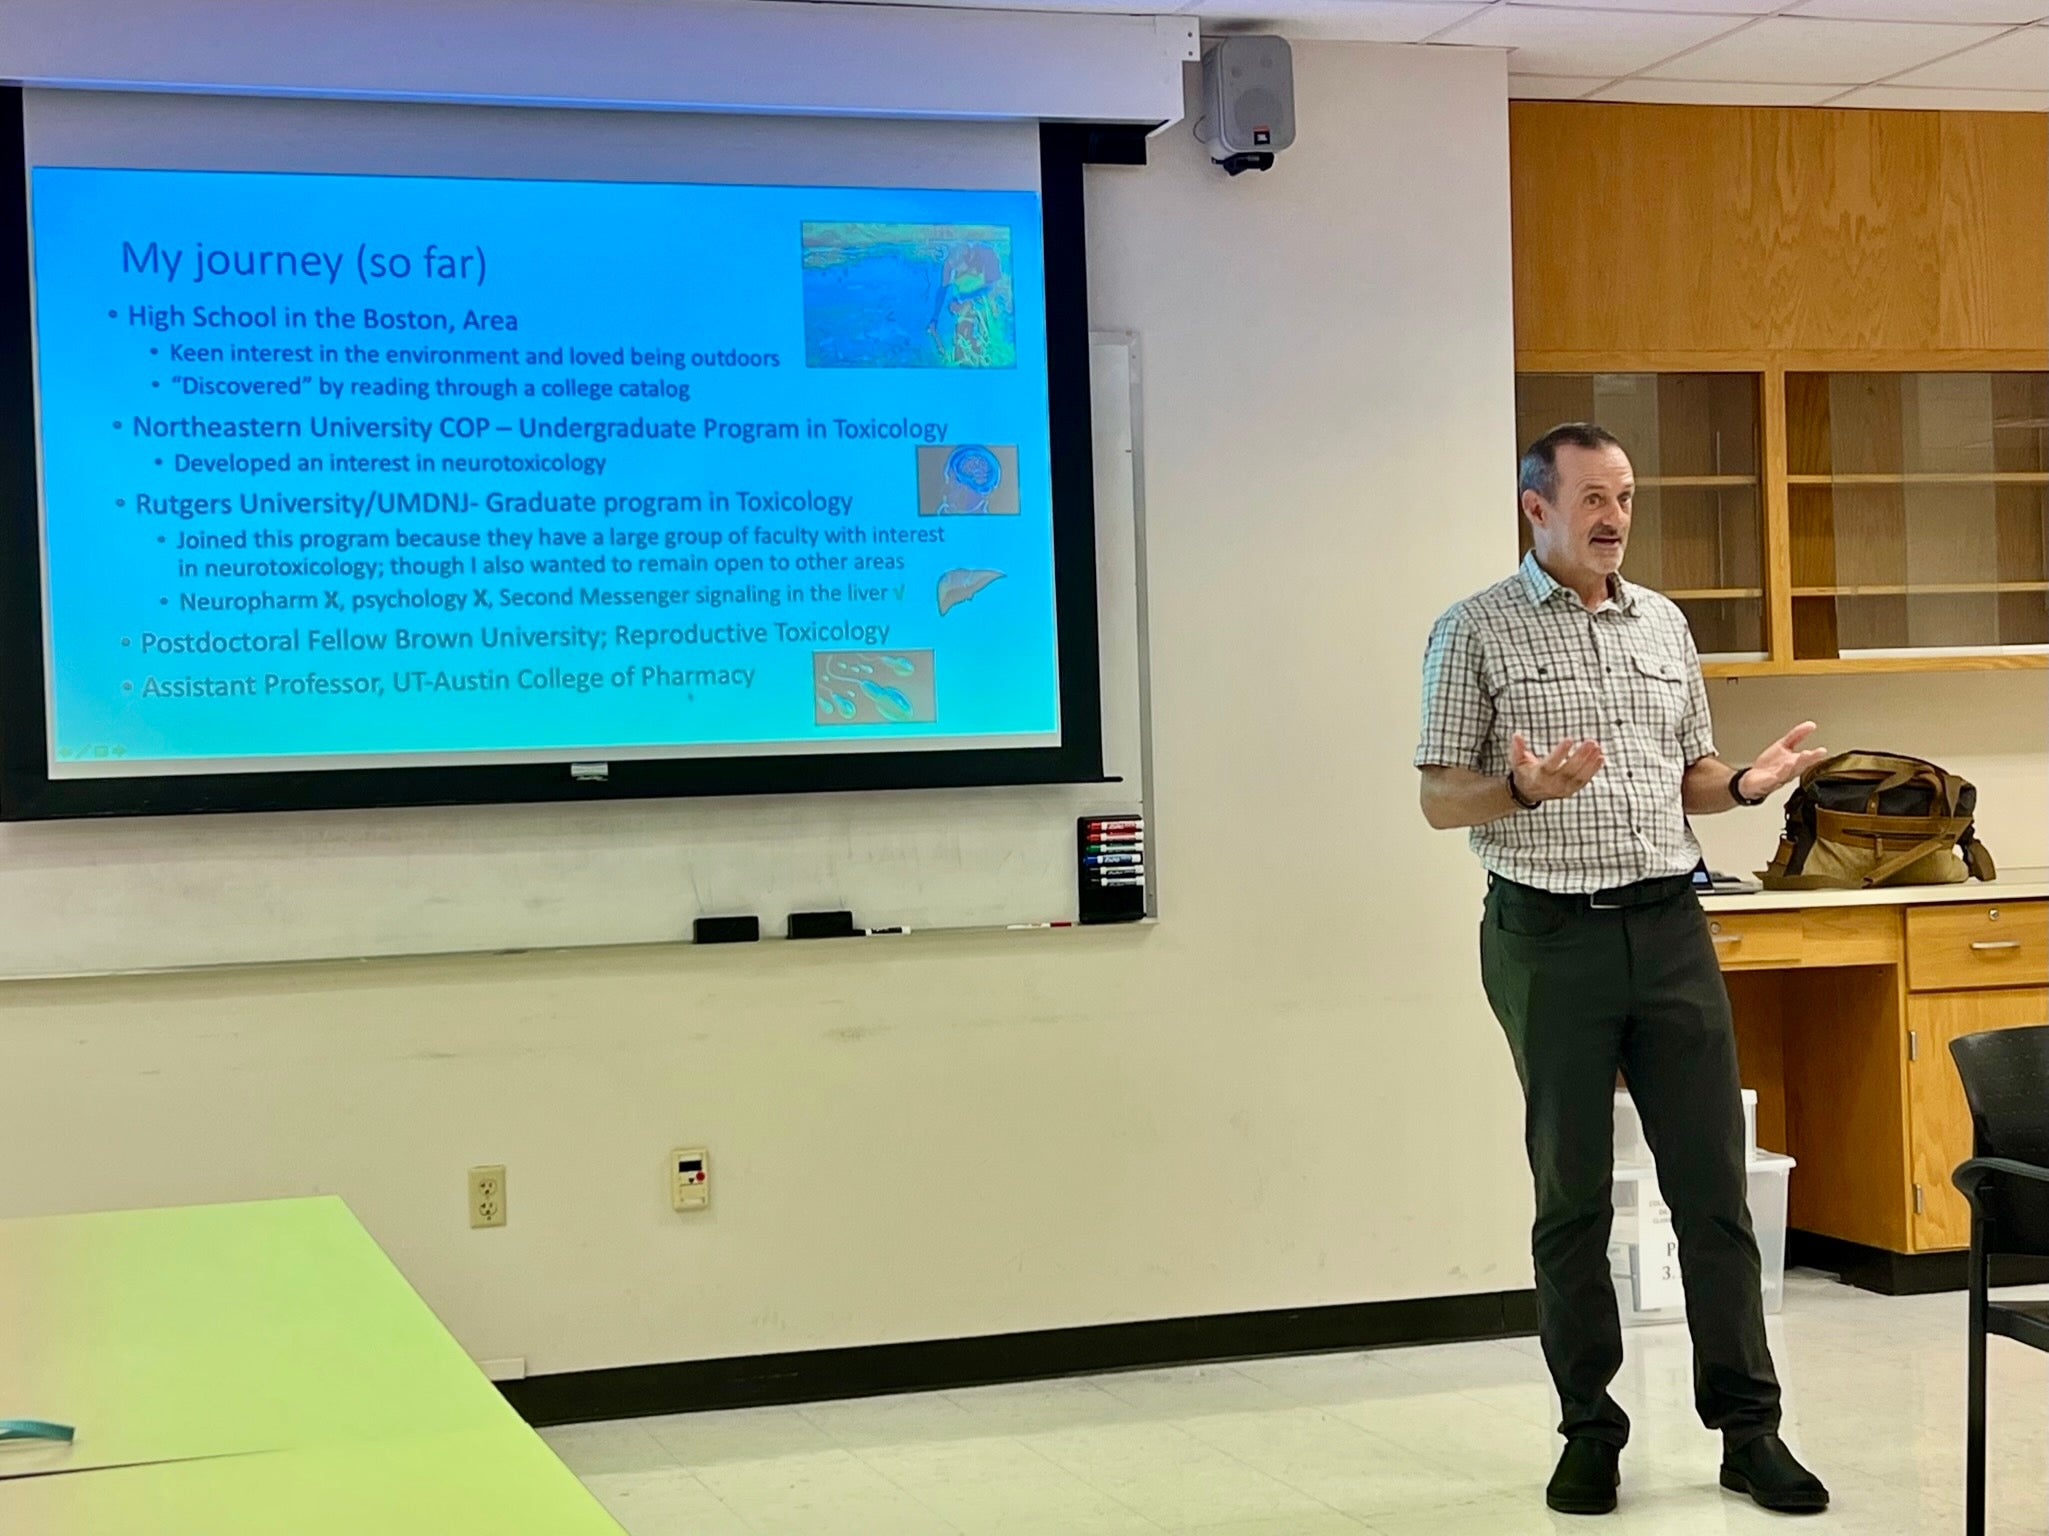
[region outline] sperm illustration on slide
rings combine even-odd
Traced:
[[[813,652],[813,671],[817,725],[930,723],[937,720],[933,678],[933,651],[912,650],[899,652]]]

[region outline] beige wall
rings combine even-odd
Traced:
[[[1512,397],[1505,84],[1499,54],[1303,44],[1297,48],[1301,138],[1271,174],[1226,180],[1180,126],[1159,139],[1151,168],[1091,173],[1095,323],[1144,337],[1161,925],[1153,930],[918,939],[885,948],[783,947],[453,959],[6,987],[0,998],[0,1215],[338,1191],[478,1357],[525,1356],[534,1371],[1525,1286],[1527,1210],[1514,1079],[1473,977],[1478,878],[1460,839],[1421,826],[1410,767],[1420,644],[1436,611],[1511,566]],[[668,1211],[660,1164],[672,1144],[710,1145],[715,1204],[695,1219]],[[463,1169],[485,1160],[508,1164],[509,1227],[475,1234],[463,1226]]]

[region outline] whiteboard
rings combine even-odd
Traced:
[[[725,798],[255,814],[0,824],[0,977],[50,976],[301,960],[685,941],[697,915],[759,914],[764,938],[782,935],[789,912],[849,908],[858,927],[961,928],[1071,920],[1076,907],[1074,818],[1145,811],[1150,801],[1144,640],[1139,348],[1128,334],[1091,337],[1105,773],[1122,783]]]

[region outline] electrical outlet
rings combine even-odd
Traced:
[[[468,1176],[470,1223],[472,1228],[503,1227],[506,1223],[506,1170],[504,1165],[491,1165],[470,1168]]]

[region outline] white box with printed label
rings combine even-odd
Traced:
[[[1614,1095],[1614,1161],[1618,1167],[1632,1168],[1648,1165],[1653,1161],[1640,1116],[1631,1096],[1627,1091],[1617,1090]],[[1742,1089],[1741,1094],[1745,1123],[1745,1159],[1754,1159],[1759,1153],[1757,1132],[1758,1100],[1756,1089]]]
[[[1614,1172],[1615,1212],[1609,1247],[1610,1269],[1624,1326],[1684,1320],[1685,1313],[1676,1237],[1658,1185],[1655,1165],[1618,1166]],[[1796,1161],[1789,1156],[1759,1151],[1747,1163],[1747,1202],[1761,1257],[1764,1312],[1778,1314],[1783,1300],[1789,1177]]]

